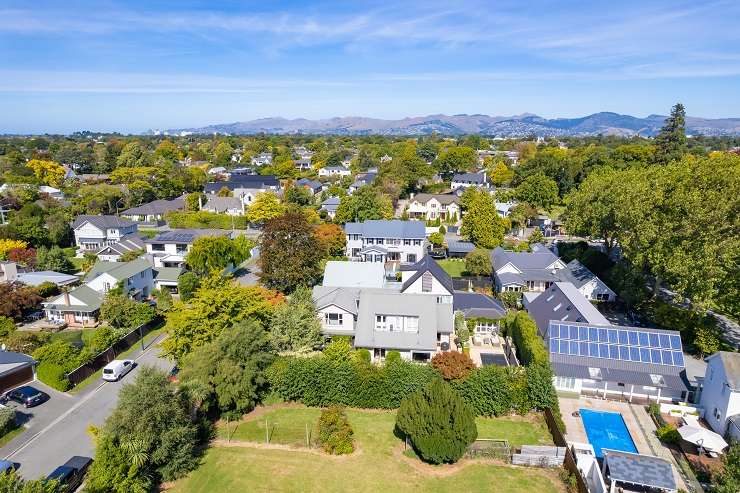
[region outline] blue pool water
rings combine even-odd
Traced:
[[[593,447],[596,455],[599,459],[603,457],[602,448],[634,453],[638,453],[635,445],[620,413],[597,411],[581,408],[579,411],[589,442]]]

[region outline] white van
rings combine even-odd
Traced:
[[[131,370],[134,366],[134,360],[114,360],[107,364],[103,369],[102,378],[107,381],[117,381]]]

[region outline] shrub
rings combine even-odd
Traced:
[[[338,406],[332,406],[323,410],[318,421],[318,439],[324,451],[333,455],[351,454],[354,450],[353,439],[353,430],[342,407]]]
[[[94,352],[99,353],[111,346],[120,339],[119,333],[109,326],[104,326],[95,330],[90,342],[90,346]]]
[[[674,444],[678,443],[682,439],[676,428],[673,425],[667,424],[662,426],[656,430],[656,435],[662,442],[670,444]]]
[[[492,267],[489,250],[477,248],[476,249],[468,253],[465,258],[465,270],[469,273],[476,276],[487,275],[491,275],[492,271]]]
[[[13,332],[14,332],[16,328],[13,319],[4,316],[0,316],[0,337],[5,337],[9,336]]]
[[[470,444],[477,438],[477,429],[472,409],[448,384],[438,380],[436,380],[422,390],[412,394],[402,400],[396,419],[396,428],[409,438],[416,452],[423,460],[434,464],[453,463],[462,457]]]
[[[326,346],[323,352],[324,356],[329,359],[335,361],[349,361],[351,358],[353,350],[349,338],[340,336],[341,337],[333,337],[331,342]]]
[[[184,272],[178,279],[178,291],[180,295],[180,299],[183,301],[187,301],[192,298],[200,286],[200,280],[197,275],[191,272]]]
[[[16,414],[15,410],[7,407],[2,407],[0,410],[0,436],[2,436],[16,428],[18,426],[16,420]]]
[[[356,350],[355,354],[358,361],[368,364],[370,364],[371,360],[371,355],[369,350],[364,348],[363,348]]]
[[[55,284],[51,282],[47,281],[42,283],[35,288],[38,295],[43,298],[47,298],[51,296],[57,296],[60,292],[59,287]]]
[[[59,366],[65,371],[69,371],[73,369],[77,366],[79,351],[75,346],[63,340],[56,340],[39,348],[33,352],[33,358],[41,363],[47,363]]]
[[[517,349],[520,360],[527,365],[533,363],[549,364],[549,357],[542,340],[539,336],[536,324],[529,316],[526,312],[520,311],[521,312],[511,313],[503,320],[502,326],[506,334],[511,336]]]
[[[51,336],[52,335],[47,332],[12,331],[8,336],[3,338],[2,342],[6,344],[6,349],[10,351],[21,352],[26,354],[30,354],[48,342]]]
[[[442,352],[435,355],[431,361],[432,366],[437,369],[445,380],[461,380],[467,377],[476,367],[474,363],[468,355],[455,351]]]
[[[70,386],[70,382],[66,377],[64,368],[57,364],[49,362],[42,362],[37,369],[37,376],[40,381],[55,389],[63,392],[68,390]]]
[[[389,351],[386,353],[385,362],[386,366],[387,365],[402,361],[401,360],[401,356],[399,351],[398,351],[392,350],[394,351]]]

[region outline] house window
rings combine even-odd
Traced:
[[[366,244],[370,245],[374,244],[374,239],[372,238],[367,238],[365,241]]]
[[[353,248],[352,251],[352,257],[358,257],[361,249],[359,248]]]
[[[384,243],[384,239],[382,238],[378,238],[376,241],[378,245],[383,245]]]
[[[383,255],[375,255],[374,257],[374,261],[377,262],[383,262]]]
[[[418,317],[405,317],[405,326],[404,331],[407,332],[418,333],[419,321]]]
[[[597,293],[596,296],[596,300],[599,301],[608,301],[609,299],[609,295],[607,294],[601,293]]]
[[[339,313],[325,313],[325,324],[328,326],[339,326],[343,325],[343,314]]]
[[[422,292],[430,292],[432,291],[433,283],[433,277],[431,273],[427,271],[422,276]]]
[[[417,261],[417,257],[416,254],[407,254],[407,262],[411,263],[415,263]]]
[[[184,254],[187,253],[188,249],[188,245],[179,245],[179,243],[176,247],[176,253],[180,254]]]
[[[414,239],[413,241],[415,246],[419,246],[422,245],[422,240],[420,239]]]
[[[555,376],[555,387],[559,389],[568,390],[572,391],[575,390],[576,384],[576,379],[571,377]]]
[[[409,239],[404,239],[403,242],[404,245],[409,246],[411,245],[411,240]]]
[[[713,417],[714,415],[715,419],[720,420],[721,418],[721,412],[717,409],[719,408],[714,408]]]
[[[143,279],[145,278],[145,271],[142,271],[140,274],[140,278]]]
[[[164,244],[160,244],[155,243],[151,244],[152,251],[162,252],[165,251],[165,247]]]
[[[376,315],[375,328],[376,331],[386,331],[386,316],[384,315]]]

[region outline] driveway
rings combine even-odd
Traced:
[[[137,352],[128,357],[136,360],[137,366],[119,382],[101,382],[90,387],[76,396],[71,396],[54,391],[37,382],[32,384],[49,392],[52,397],[49,401],[38,407],[31,410],[34,415],[27,430],[0,450],[0,456],[20,464],[19,474],[28,479],[34,479],[48,475],[51,471],[74,455],[94,456],[94,446],[91,438],[87,431],[89,425],[101,426],[117,404],[118,393],[123,384],[132,382],[142,366],[154,366],[168,371],[172,366],[171,362],[159,356],[160,350],[152,343],[144,352]]]

